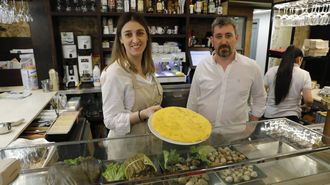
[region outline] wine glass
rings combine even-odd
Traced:
[[[66,6],[65,10],[68,12],[72,10],[71,9],[70,0],[66,0]]]

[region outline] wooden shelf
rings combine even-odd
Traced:
[[[186,35],[184,34],[154,34],[150,36],[153,38],[186,38]]]
[[[138,13],[141,15],[145,17],[164,17],[169,18],[167,17],[176,18],[186,18],[187,14],[168,14],[152,13]],[[118,16],[118,17],[124,13],[122,12],[103,12],[102,11],[101,16]]]
[[[102,37],[104,39],[114,39],[115,38],[115,34],[103,34]]]
[[[113,48],[102,48],[103,53],[111,53],[112,49]]]
[[[223,16],[225,15],[211,14],[188,14],[188,17],[193,18],[201,18],[208,19],[213,18],[211,19],[218,17],[219,16]]]
[[[187,36],[184,34],[152,34],[151,37],[154,38],[184,38]],[[102,39],[113,39],[115,38],[115,34],[104,34],[106,35],[102,35]]]
[[[95,17],[99,14],[96,12],[52,12],[51,14],[52,16],[56,16],[60,17],[62,16],[64,17],[69,16],[67,17],[72,16],[89,16],[94,17],[95,15]]]

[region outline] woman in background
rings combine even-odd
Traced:
[[[268,92],[266,107],[266,110],[264,114],[264,118],[274,118],[285,117],[299,123],[299,119],[301,116],[301,100],[303,95],[304,104],[309,107],[312,105],[313,101],[311,89],[311,78],[308,72],[300,68],[300,66],[303,60],[303,54],[301,50],[295,46],[291,45],[286,50],[282,57],[280,65],[270,68],[265,75],[264,82],[265,87]]]
[[[155,69],[151,53],[151,40],[148,27],[145,20],[136,13],[125,13],[118,20],[116,35],[112,51],[111,62],[109,66],[105,68],[101,75],[101,85],[103,108],[104,124],[110,131],[107,137],[112,137],[128,135],[139,135],[148,133],[146,121],[152,113],[160,109],[160,104],[162,100],[162,87],[154,75]],[[118,143],[110,148],[111,154],[113,154],[112,158],[125,158],[120,154],[125,153],[125,148],[133,153],[135,149],[142,151],[145,149],[147,143],[136,141],[136,143]]]

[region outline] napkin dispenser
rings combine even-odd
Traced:
[[[20,169],[20,164],[19,160],[10,158],[6,159],[1,159],[0,162],[0,185],[6,185],[10,183],[19,175]]]

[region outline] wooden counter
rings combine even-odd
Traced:
[[[39,89],[40,90],[33,90],[31,95],[25,98],[21,99],[0,99],[0,122],[7,122],[16,121],[22,118],[24,118],[25,121],[20,125],[13,127],[12,128],[11,132],[4,134],[0,135],[0,148],[6,147],[10,143],[18,137],[25,129],[37,116],[44,108],[48,104],[51,99],[57,92],[48,92],[46,93]],[[0,92],[13,90],[16,91],[23,90],[23,87],[0,87]]]

